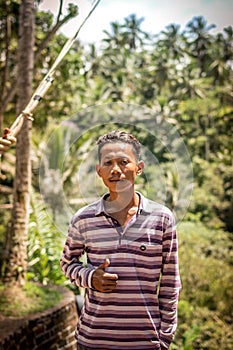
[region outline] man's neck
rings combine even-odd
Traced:
[[[137,193],[133,189],[126,192],[117,192],[119,193],[114,192],[110,192],[110,195],[106,203],[106,208],[109,213],[123,212],[128,213],[128,211],[132,208],[136,208],[137,210],[139,203],[139,197]]]

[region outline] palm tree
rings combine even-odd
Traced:
[[[215,28],[215,24],[208,25],[204,17],[198,16],[192,19],[186,26],[186,30],[185,35],[187,40],[186,42],[187,46],[187,50],[191,56],[197,61],[200,69],[200,76],[206,72],[206,68],[211,60],[209,51],[212,43],[212,38],[209,32],[211,29]]]
[[[107,37],[103,39],[103,43],[104,42],[110,47],[113,49],[118,49],[122,48],[125,44],[125,38],[122,32],[122,25],[121,25],[117,22],[110,22],[111,30],[110,32],[106,30],[102,31],[106,34]]]
[[[226,61],[232,61],[233,59],[233,26],[229,26],[225,28],[224,28],[223,32],[224,42],[224,57]]]
[[[223,33],[218,33],[212,47],[211,53],[212,61],[208,68],[208,72],[209,76],[213,77],[214,81],[214,85],[217,86],[218,84],[223,86],[226,83],[230,82],[232,75],[233,48],[233,27],[230,26],[226,28],[225,27]]]
[[[171,24],[166,27],[166,32],[165,30],[161,32],[161,39],[160,37],[156,44],[157,48],[161,51],[161,50],[165,53],[166,53],[168,60],[170,60],[180,62],[181,58],[184,56],[183,43],[182,44],[183,39],[181,34],[180,31],[180,25],[175,24]]]
[[[204,100],[205,96],[205,92],[204,92],[207,86],[207,85],[204,84],[204,79],[199,77],[199,75],[193,68],[192,70],[192,66],[187,65],[180,73],[175,81],[174,86],[174,93],[177,98],[187,99],[192,98],[198,97]]]
[[[129,47],[129,49],[134,51],[136,50],[138,46],[143,46],[145,42],[145,40],[149,39],[149,34],[145,32],[141,29],[141,24],[144,20],[144,18],[139,18],[138,20],[135,14],[131,14],[131,15],[126,18],[125,17],[125,22],[122,26],[122,30],[123,28],[125,30],[123,35],[125,39],[125,41]]]
[[[156,38],[154,45],[154,51],[152,55],[152,61],[154,62],[155,80],[159,88],[159,93],[167,87],[171,87],[174,85],[173,81],[178,75],[178,70],[180,66],[181,68],[182,59],[185,55],[183,45],[184,47],[182,34],[180,32],[180,26],[175,24],[171,24],[166,27],[166,30],[162,31]]]
[[[26,117],[22,129],[18,135],[16,147],[16,166],[14,184],[13,205],[11,221],[7,235],[7,239],[6,248],[8,253],[3,262],[2,276],[6,282],[24,284],[27,267],[27,240],[29,213],[29,195],[31,184],[31,121]],[[20,12],[16,17],[19,22],[18,56],[14,63],[17,61],[17,84],[15,84],[17,89],[17,99],[16,114],[18,115],[25,107],[32,94],[32,81],[35,61],[34,57],[35,43],[35,28],[34,0],[22,0],[20,3]],[[55,26],[50,28],[51,24],[47,27],[47,16],[45,20],[48,31],[38,47],[36,53],[37,61],[40,57],[41,52],[48,43],[54,36],[56,32],[64,22],[75,16],[77,12],[77,6],[69,6],[68,11],[68,15],[61,19],[61,8],[64,1],[60,0],[60,8]],[[11,90],[9,94],[15,90],[15,86],[11,86]],[[44,16],[42,14],[40,21],[44,20]],[[7,95],[4,101],[9,102]],[[15,76],[13,76],[12,82],[14,82]]]
[[[8,256],[5,265],[5,281],[12,283],[24,284],[27,266],[27,236],[29,213],[29,196],[31,180],[30,150],[31,148],[31,120],[25,119],[23,126],[18,136],[18,141],[16,147],[16,170],[14,183],[13,206],[11,222],[8,241]],[[22,0],[20,7],[19,22],[18,64],[17,89],[18,94],[17,103],[17,115],[22,111],[32,94],[33,65],[34,63],[34,0]]]

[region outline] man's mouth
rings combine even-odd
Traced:
[[[124,181],[124,179],[114,178],[112,178],[108,181],[113,182],[119,182]]]

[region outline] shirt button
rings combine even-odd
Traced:
[[[141,252],[142,251],[145,251],[146,249],[146,247],[143,243],[140,247]]]

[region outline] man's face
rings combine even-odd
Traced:
[[[133,147],[131,144],[119,142],[114,143],[108,143],[103,146],[101,150],[101,156],[100,163],[96,167],[97,173],[102,179],[105,185],[109,188],[110,192],[118,192],[127,191],[128,189],[133,187],[135,180],[136,176],[141,174],[144,167],[144,162],[137,162],[135,155],[133,151]]]

